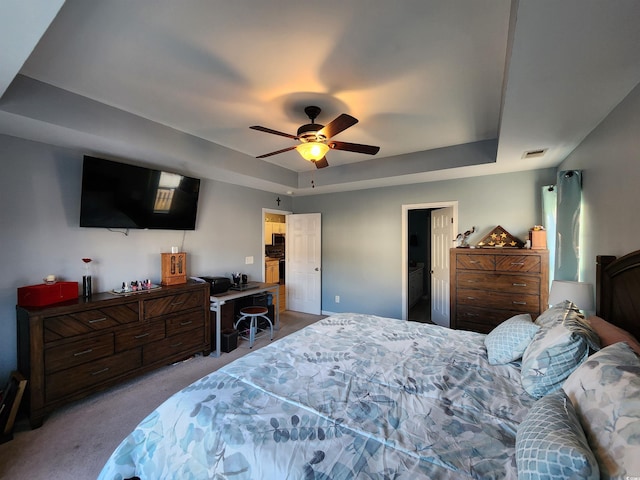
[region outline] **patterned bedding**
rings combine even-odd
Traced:
[[[119,479],[137,476],[143,479],[376,479],[450,479],[485,478],[516,479],[515,450],[516,430],[535,400],[521,386],[518,364],[493,366],[488,363],[483,334],[448,329],[436,326],[359,314],[335,314],[239,359],[179,391],[143,420],[114,452],[98,478]]]

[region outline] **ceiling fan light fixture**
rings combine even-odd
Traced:
[[[298,152],[305,160],[314,162],[322,159],[330,149],[329,146],[324,143],[316,142],[307,142],[297,145],[296,149]]]

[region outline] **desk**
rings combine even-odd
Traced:
[[[210,296],[210,310],[216,313],[216,326],[216,334],[215,345],[210,346],[214,349],[211,355],[217,357],[221,355],[221,307],[226,303],[233,300],[265,292],[270,292],[275,293],[275,307],[274,312],[275,320],[274,329],[279,331],[279,306],[280,302],[279,295],[279,284],[265,283],[258,283],[258,287],[240,291],[230,290],[224,293],[218,294],[214,296]]]

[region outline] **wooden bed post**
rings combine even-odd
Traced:
[[[610,284],[605,277],[606,275],[606,267],[613,262],[616,258],[615,256],[605,255],[598,255],[596,258],[596,315],[607,319],[610,308],[611,294],[611,288]]]

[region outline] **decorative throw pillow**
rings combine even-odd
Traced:
[[[535,323],[542,327],[524,352],[521,373],[523,386],[528,393],[538,398],[558,390],[569,375],[589,354],[589,349],[596,351],[600,349],[600,342],[597,334],[572,302],[564,301],[555,305],[539,316]]]
[[[573,302],[566,300],[551,307],[540,315],[534,322],[542,327],[550,327],[560,323],[564,325],[570,330],[583,336],[592,350],[597,351],[600,347],[600,341],[598,335],[591,325],[580,312],[578,308]]]
[[[569,330],[564,324],[560,323],[551,327],[543,328],[539,331],[524,352],[521,369],[521,379],[524,389],[531,395],[538,398],[558,390],[566,379],[576,367],[586,359],[589,353],[588,345],[584,337]]]
[[[534,323],[542,327],[547,327],[563,322],[568,313],[573,312],[575,306],[575,313],[579,315],[579,311],[575,305],[569,301],[564,301],[550,307],[538,316]]]
[[[487,350],[488,359],[489,363],[493,365],[506,364],[517,360],[521,358],[525,350],[540,327],[532,322],[530,314],[521,314],[513,317],[505,321],[492,330],[485,338],[484,342]]]
[[[593,329],[599,336],[601,347],[605,347],[620,342],[625,342],[640,356],[640,342],[632,335],[628,332],[616,326],[597,316],[590,316],[587,320]]]
[[[587,437],[588,442],[598,461],[602,479],[640,478],[640,360],[626,343],[621,342],[606,347],[594,354],[574,372],[570,376],[562,387],[574,406]]]
[[[573,479],[596,480],[600,479],[598,464],[594,455],[590,449],[582,427],[572,404],[562,390],[543,397],[536,402],[518,428],[516,438],[516,456],[518,480],[554,480]]]

